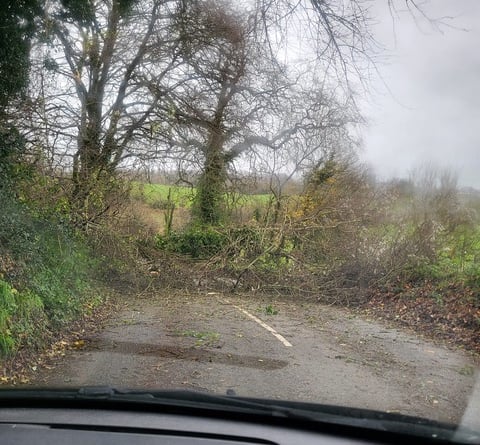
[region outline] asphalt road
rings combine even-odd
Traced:
[[[233,296],[205,292],[197,294],[179,293],[132,299],[107,325],[99,334],[85,335],[86,345],[82,350],[72,351],[52,369],[39,374],[36,384],[55,386],[70,386],[107,384],[119,387],[176,388],[204,390],[223,394],[233,389],[237,395],[308,401],[339,405],[355,406],[422,416],[442,420],[459,422],[463,415],[473,421],[480,418],[480,390],[474,391],[479,369],[471,357],[466,354],[364,318],[343,309],[315,304],[281,300],[253,295]]]

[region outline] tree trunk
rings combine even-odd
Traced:
[[[220,130],[216,129],[212,133],[207,149],[205,151],[205,159],[202,174],[199,181],[197,189],[197,193],[194,205],[194,215],[197,221],[202,224],[218,225],[225,220],[225,184],[227,175],[226,170],[226,160],[223,152],[224,136]]]

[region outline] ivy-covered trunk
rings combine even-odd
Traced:
[[[226,216],[225,199],[225,187],[227,176],[227,168],[225,156],[223,152],[224,136],[220,130],[213,130],[205,154],[203,170],[197,188],[197,193],[194,205],[194,217],[199,224],[214,225],[218,225],[224,221]]]

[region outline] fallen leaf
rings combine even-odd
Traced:
[[[83,340],[78,340],[74,342],[73,345],[76,348],[83,348],[85,345],[85,341]]]

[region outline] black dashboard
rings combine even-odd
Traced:
[[[58,444],[83,445],[96,443],[107,444],[160,444],[181,445],[192,444],[196,445],[269,444],[274,445],[345,444],[354,445],[378,443],[405,443],[405,437],[384,436],[382,440],[378,440],[378,435],[359,430],[355,436],[355,431],[338,429],[331,431],[293,426],[288,422],[282,425],[283,419],[278,422],[253,422],[232,418],[220,418],[198,415],[197,416],[139,411],[122,411],[102,409],[3,407],[0,411],[0,443],[5,445],[44,444],[54,445]],[[423,439],[416,443],[426,443]]]

